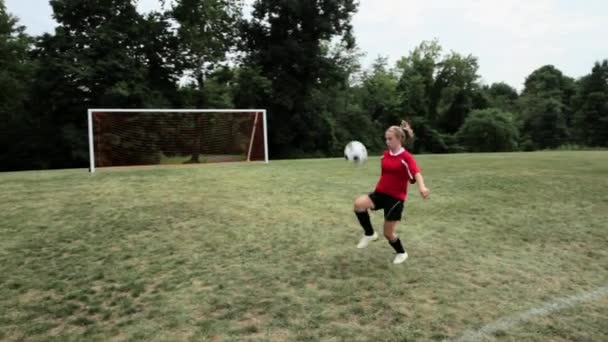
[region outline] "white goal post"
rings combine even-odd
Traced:
[[[88,109],[87,116],[90,163],[89,172],[94,173],[98,167],[193,163],[240,161],[260,161],[269,162],[268,151],[267,117],[265,109],[102,109]]]

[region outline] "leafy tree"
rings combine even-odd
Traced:
[[[242,13],[242,0],[177,0],[173,6],[171,14],[179,25],[177,32],[180,42],[181,62],[183,67],[191,73],[193,80],[182,93],[187,95],[186,106],[197,108],[223,108],[232,107],[229,97],[229,89],[222,89],[222,84],[218,85],[217,80],[221,81],[219,75],[226,70],[227,55],[236,48],[237,44],[238,31]],[[204,118],[197,115],[192,123],[194,132],[193,136],[191,162],[197,163],[200,159],[201,148],[205,138],[200,135],[204,132]]]
[[[570,132],[569,128],[572,117],[571,103],[575,88],[573,80],[551,65],[546,65],[534,71],[526,78],[525,87],[519,100],[522,115],[520,124],[526,148],[553,148],[570,141]]]
[[[580,87],[575,99],[576,111],[574,118],[574,125],[577,141],[585,145],[592,146],[608,146],[608,59],[595,64],[590,74],[582,78],[580,82]]]
[[[478,77],[477,72],[478,68],[477,59],[472,56],[464,56],[454,52],[442,57],[442,48],[436,40],[429,42],[423,42],[407,56],[402,58],[397,64],[397,69],[400,74],[397,92],[400,99],[399,114],[404,115],[411,118],[417,135],[417,139],[413,147],[414,151],[450,152],[458,149],[458,146],[452,146],[456,141],[453,135],[460,127],[471,110],[486,108],[488,104],[482,93],[477,81]]]
[[[18,25],[18,19],[7,12],[4,0],[0,0],[0,125],[2,129],[0,136],[0,146],[4,146],[0,158],[0,170],[21,169],[35,167],[43,167],[42,161],[35,156],[36,147],[43,143],[38,137],[36,130],[37,125],[27,111],[28,91],[31,84],[31,77],[36,66],[29,56],[32,40],[29,36],[24,33],[25,27]]]
[[[519,97],[517,90],[505,83],[499,82],[483,88],[483,91],[487,97],[488,101],[488,106],[494,108],[500,109],[504,111],[514,113],[518,112],[517,101]]]
[[[480,91],[476,80],[480,77],[477,74],[478,66],[477,59],[471,55],[465,56],[453,52],[438,64],[438,70],[431,96],[431,104],[438,117],[438,125],[441,130],[447,133],[455,133],[464,121],[468,113],[474,109],[474,93]]]
[[[247,66],[259,66],[263,76],[272,82],[272,92],[268,100],[269,114],[268,121],[269,127],[270,149],[274,156],[284,156],[322,152],[330,148],[332,137],[331,117],[313,99],[315,91],[340,80],[333,77],[337,67],[326,51],[325,44],[334,39],[344,41],[348,50],[354,47],[354,40],[350,20],[356,9],[356,2],[352,0],[295,0],[291,1],[273,0],[256,0],[253,5],[252,18],[244,26],[243,31],[246,38]]]
[[[145,16],[138,13],[133,0],[51,0],[51,5],[58,24],[53,35],[46,34],[38,38],[34,55],[40,66],[34,78],[35,82],[32,92],[33,104],[32,113],[51,126],[45,139],[52,141],[53,149],[49,154],[53,167],[84,166],[88,158],[88,146],[85,109],[94,107],[127,108],[166,107],[179,103],[176,83],[181,73],[176,39],[170,31],[169,19],[163,14],[155,13]],[[149,136],[150,148],[156,137]]]
[[[569,131],[564,113],[564,107],[560,100],[553,98],[538,99],[540,98],[526,96],[524,99],[529,101],[523,103],[525,107],[523,112],[524,118],[522,130],[524,135],[523,140],[523,148],[526,150],[531,150],[547,148],[555,148],[568,141]]]
[[[425,40],[406,57],[397,62],[397,69],[400,75],[397,89],[401,100],[400,108],[402,112],[410,115],[414,115],[429,122],[434,122],[436,119],[436,111],[434,107],[431,103],[431,95],[435,88],[435,76],[442,49],[437,41],[426,42]]]
[[[399,99],[396,91],[398,83],[398,79],[393,71],[389,70],[386,58],[379,57],[372,66],[371,73],[364,73],[363,77],[362,86],[363,92],[361,100],[364,109],[375,123],[382,129],[400,122],[401,118],[398,111],[398,103]]]
[[[177,32],[179,39],[182,67],[190,72],[194,81],[194,86],[201,90],[201,96],[196,104],[198,108],[208,106],[204,94],[205,83],[209,75],[219,68],[225,67],[228,59],[228,54],[234,51],[237,45],[242,12],[242,0],[176,0],[170,14],[179,25]]]

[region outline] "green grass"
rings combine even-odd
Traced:
[[[407,218],[397,229],[411,257],[404,265],[391,265],[392,250],[385,241],[377,241],[364,251],[354,248],[362,232],[352,212],[352,199],[372,189],[380,172],[377,157],[357,168],[341,159],[274,161],[268,165],[239,163],[101,171],[92,176],[83,170],[40,171],[0,174],[0,340],[82,340],[305,341],[392,341],[452,339],[501,319],[565,298],[595,290],[608,284],[608,152],[553,152],[536,153],[429,155],[417,156],[433,198],[423,202],[413,186],[407,205]],[[484,336],[488,340],[570,340],[593,341],[608,340],[608,298],[602,298],[522,322],[511,329]],[[380,213],[371,216],[376,228],[381,228],[382,218]]]

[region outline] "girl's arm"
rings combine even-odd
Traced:
[[[419,191],[424,200],[425,199],[429,198],[430,194],[430,190],[425,186],[424,179],[421,173],[419,172],[414,175],[417,184],[418,184]]]

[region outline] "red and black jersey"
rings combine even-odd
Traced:
[[[408,183],[416,183],[415,175],[420,172],[415,160],[411,154],[403,148],[402,150],[394,154],[389,150],[385,151],[381,159],[381,176],[376,186],[375,192],[383,193],[402,200],[406,200]]]

